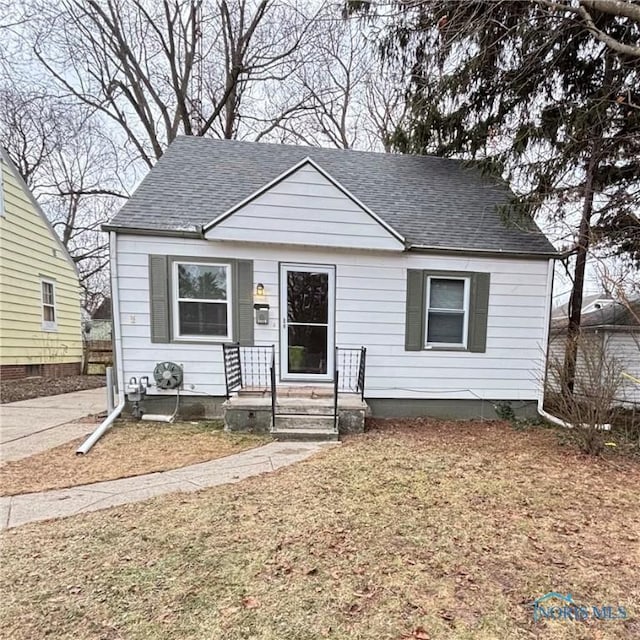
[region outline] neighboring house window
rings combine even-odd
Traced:
[[[448,278],[428,276],[426,284],[426,346],[443,346],[466,347],[469,311],[469,278]]]
[[[407,269],[405,333],[405,351],[440,350],[468,351],[474,353],[486,353],[490,279],[490,273],[411,269]]]
[[[42,317],[43,319],[42,326],[44,330],[52,331],[57,329],[57,322],[55,300],[55,285],[52,281],[42,280],[41,283],[42,310]]]
[[[230,265],[224,264],[174,262],[173,282],[174,286],[174,330],[176,338],[203,339],[217,339],[228,340],[231,336],[231,298]]]

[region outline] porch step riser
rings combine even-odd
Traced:
[[[279,441],[338,441],[339,437],[337,433],[333,431],[329,432],[325,430],[320,431],[312,430],[293,430],[295,431],[278,429],[271,432],[273,438]]]
[[[334,417],[323,415],[301,415],[289,416],[275,415],[275,429],[286,431],[305,431],[309,430],[320,431],[334,432]]]
[[[294,405],[288,404],[286,405],[276,405],[276,415],[281,414],[288,414],[307,415],[314,416],[318,415],[322,416],[333,415],[333,404],[321,405],[312,405],[306,404]]]

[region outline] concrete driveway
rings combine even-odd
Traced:
[[[78,424],[78,420],[87,416],[106,412],[106,388],[94,389],[38,398],[0,405],[0,458],[2,462],[19,459],[48,449],[91,432],[95,426],[90,423]]]

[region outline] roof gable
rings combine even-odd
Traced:
[[[256,239],[257,233],[261,242],[272,242],[292,244],[323,244],[334,246],[400,250],[405,248],[403,237],[309,157],[302,160],[206,225],[203,230],[206,239],[247,240]]]
[[[51,237],[58,246],[60,250],[77,275],[77,266],[60,238],[38,202],[32,192],[24,181],[17,168],[14,164],[5,148],[0,145],[0,172],[2,169],[2,162],[6,165],[19,187],[27,197],[33,209],[33,213],[40,219],[47,229]],[[7,215],[8,211],[5,210],[4,214]],[[4,188],[0,182],[0,188]]]

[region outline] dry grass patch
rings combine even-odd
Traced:
[[[134,422],[120,421],[84,456],[76,456],[75,451],[85,438],[81,438],[30,457],[0,465],[0,495],[12,495],[67,487],[173,469],[222,457],[261,445],[268,441],[269,437],[246,434],[231,434],[222,432],[220,421],[174,423]]]
[[[640,470],[630,462],[624,469],[578,455],[573,448],[558,448],[554,435],[542,430],[516,432],[504,424],[414,422],[393,429],[377,430],[271,475],[191,494],[180,494],[55,522],[30,525],[4,533],[0,610],[5,636],[20,640],[38,637],[89,639],[144,639],[307,640],[312,638],[398,640],[402,638],[450,640],[603,640],[639,638],[640,567]],[[534,622],[529,602],[550,590],[571,594],[577,603],[626,605],[631,618],[623,622]]]

